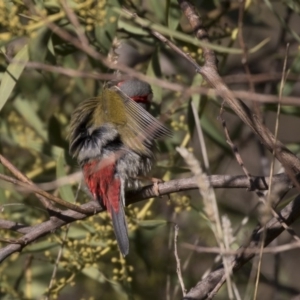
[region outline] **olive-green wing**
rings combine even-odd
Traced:
[[[126,95],[118,88],[116,86],[106,89],[104,89],[99,97],[90,98],[82,102],[76,109],[72,115],[69,130],[70,152],[75,157],[78,151],[76,145],[85,133],[87,128],[97,128],[107,124],[111,124],[117,129],[124,144],[131,149],[139,153],[151,155],[151,152],[146,144],[164,136],[171,136],[171,131],[162,124],[142,107],[137,103]]]
[[[140,105],[126,95],[118,88],[115,86],[109,89],[118,95],[117,98],[122,100],[127,119],[126,124],[119,129],[121,134],[124,132],[125,136],[129,137],[128,141],[123,142],[128,146],[134,150],[144,153],[149,152],[148,148],[144,145],[147,145],[147,142],[151,142],[156,139],[166,136],[170,136],[172,135],[171,131],[149,113]]]
[[[115,125],[116,126],[126,126],[127,120],[128,118],[126,114],[125,107],[124,103],[122,99],[115,91],[110,88],[106,88],[102,91],[101,96],[101,105],[98,105],[94,113],[94,118],[96,122],[93,122],[97,124],[97,120],[99,115],[101,119],[101,124],[106,123],[111,123]]]

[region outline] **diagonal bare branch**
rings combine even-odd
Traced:
[[[250,239],[250,244],[247,243],[239,249],[240,253],[232,260],[231,265],[233,272],[237,271],[245,264],[255,256],[255,253],[260,245],[262,234],[265,229],[265,234],[264,245],[265,247],[285,230],[281,223],[278,219],[274,217],[266,224],[265,228],[261,227],[254,230]],[[211,295],[211,292],[215,289],[216,285],[220,283],[224,283],[225,279],[225,269],[221,266],[209,274],[206,278],[198,282],[196,286],[189,291],[186,295],[184,299],[188,300],[193,300],[206,299],[207,295]],[[300,216],[300,196],[297,196],[294,201],[293,201],[279,212],[281,219],[289,226],[297,220]]]
[[[300,173],[300,161],[298,157],[289,150],[279,141],[275,139],[273,134],[270,131],[261,121],[258,116],[251,112],[251,111],[243,102],[236,98],[226,85],[218,73],[217,66],[217,60],[214,51],[206,47],[203,47],[204,63],[203,67],[197,66],[196,71],[202,75],[208,82],[226,102],[241,119],[244,123],[248,125],[252,131],[256,133],[260,140],[271,153],[275,147],[276,153],[276,158],[283,164],[291,178],[293,180],[295,174]],[[195,9],[187,0],[178,0],[181,10],[188,20],[197,38],[205,42],[209,42],[208,35],[204,28],[200,17],[195,10]],[[193,64],[195,67],[195,62]]]

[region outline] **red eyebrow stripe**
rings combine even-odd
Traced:
[[[147,103],[151,102],[148,100],[148,95],[143,95],[145,96],[135,96],[130,98],[136,102]]]

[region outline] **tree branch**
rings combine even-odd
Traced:
[[[22,173],[12,164],[3,156],[0,153],[0,163],[5,167],[19,180],[23,183],[32,186],[34,186],[33,182],[30,180]],[[47,198],[42,195],[35,193],[37,197],[45,208],[46,208],[50,215],[56,212],[60,212],[58,208],[54,208],[52,204],[47,199]]]
[[[242,188],[246,189],[250,191],[257,189],[258,190],[267,190],[269,185],[269,177],[255,176],[251,176],[251,183],[246,175],[241,175],[235,176],[225,175],[212,175],[208,176],[210,183],[213,188]],[[198,189],[199,188],[194,177],[189,177],[191,178],[178,179],[158,184],[158,189],[160,196],[165,195],[173,193],[178,192],[189,190]],[[130,202],[130,203],[153,197],[156,197],[156,192],[153,188],[153,185],[149,185],[136,192],[128,192],[126,200]],[[288,189],[293,186],[289,178],[285,173],[281,173],[273,176],[272,186],[280,186],[280,189]]]
[[[0,220],[0,228],[11,230],[25,234],[21,238],[17,240],[15,244],[8,245],[0,249],[0,263],[2,261],[13,253],[20,251],[27,245],[35,241],[39,238],[67,224],[75,221],[84,219],[92,215],[102,212],[103,210],[96,201],[91,201],[76,208],[85,214],[71,209],[59,212],[58,212],[47,221],[37,225],[29,226],[5,220]],[[215,188],[244,188],[250,190],[255,189],[268,190],[269,178],[267,177],[253,177],[252,186],[251,184],[246,176],[213,175],[209,177],[211,185]],[[175,180],[158,184],[158,190],[161,195],[166,195],[172,193],[194,189],[198,189],[196,181],[194,177]],[[156,197],[156,190],[153,185],[149,185],[136,192],[128,192],[126,195],[126,199],[127,205],[141,201],[149,198]],[[273,184],[282,184],[282,189],[288,189],[291,187],[291,183],[286,174],[283,173],[273,176]]]
[[[259,117],[255,114],[241,101],[235,98],[218,73],[217,66],[217,60],[214,51],[210,48],[206,47],[204,43],[202,47],[204,59],[204,65],[201,67],[189,57],[188,59],[196,69],[196,72],[202,75],[221,97],[240,118],[259,138],[264,145],[281,163],[292,181],[299,187],[296,177],[300,171],[300,161],[298,157],[284,146],[271,132],[262,122]],[[300,215],[300,199],[298,196],[294,202],[289,205],[281,211],[281,215],[282,219],[275,217],[265,226],[254,231],[249,243],[244,248],[249,248],[257,247],[261,242],[264,247],[279,235],[284,229],[295,221]],[[212,299],[226,279],[225,269],[222,265],[216,271],[212,272],[194,288],[183,299]],[[196,12],[194,7],[186,0],[178,0],[181,10],[188,20],[197,38],[205,43],[209,42],[208,34],[203,27],[202,20]],[[253,258],[254,254],[249,254],[243,253],[234,258],[231,263],[231,269],[235,272],[248,261]],[[284,223],[285,226],[280,225]]]
[[[265,230],[264,246],[266,246],[282,233],[284,230],[284,228],[278,220],[274,217],[268,222],[264,228],[260,227],[254,230],[250,239],[250,242],[244,246],[240,248],[241,252],[232,260],[231,265],[232,269],[234,273],[237,271],[245,264],[254,257],[256,249],[260,246],[263,231]],[[204,279],[198,282],[196,286],[189,291],[184,298],[184,300],[195,300],[206,299],[208,295],[212,292],[216,285],[224,282],[225,271],[222,265],[217,268],[217,269],[212,272]],[[288,226],[295,222],[300,216],[300,194],[291,203],[281,210],[279,214],[281,218]]]
[[[204,77],[222,98],[240,118],[244,123],[248,125],[253,132],[256,133],[261,141],[271,153],[275,147],[275,156],[282,164],[286,169],[292,180],[294,180],[294,175],[300,173],[300,161],[298,157],[284,146],[281,142],[275,139],[273,134],[270,131],[260,120],[243,102],[236,98],[226,85],[218,73],[217,68],[217,60],[214,51],[207,47],[203,46],[202,48],[204,57],[204,64],[202,67],[198,66],[195,70]],[[208,43],[209,41],[208,35],[203,26],[201,18],[196,12],[194,7],[186,0],[178,0],[181,10],[188,20],[197,38],[202,41]],[[194,67],[197,62],[193,62]],[[192,61],[191,57],[188,61]]]
[[[80,206],[84,210],[94,211],[92,213],[84,214],[68,209],[70,210],[63,211],[55,216],[52,217],[47,221],[35,226],[30,227],[30,230],[23,236],[17,240],[15,244],[10,244],[0,249],[0,263],[6,258],[12,254],[20,251],[27,245],[31,243],[41,237],[56,230],[57,229],[69,223],[73,222],[77,220],[85,219],[87,217],[100,212],[103,210],[96,201],[91,201],[87,203]]]

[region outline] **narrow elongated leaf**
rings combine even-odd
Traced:
[[[191,43],[193,45],[202,47],[204,46],[221,53],[241,54],[243,50],[236,48],[230,47],[226,47],[219,45],[214,44],[201,41],[198,39],[190,35],[176,30],[172,30],[169,28],[160,24],[138,17],[133,21],[138,25],[155,30],[164,35],[167,35],[187,43]],[[266,38],[253,47],[248,50],[251,54],[256,52],[266,45],[270,40],[270,38]],[[113,10],[119,13],[126,18],[131,20],[132,16],[128,14],[128,13],[117,7]],[[162,8],[158,5],[159,9]]]
[[[32,39],[30,41],[28,45],[29,47],[29,55],[31,60],[44,63],[47,56],[47,54],[52,55],[49,50],[48,47],[48,43],[51,36],[52,32],[46,25],[38,30],[37,35]]]
[[[73,202],[75,201],[75,197],[70,184],[65,185],[61,186],[59,188],[60,195],[62,199],[69,202]],[[56,171],[57,179],[67,176],[64,168],[65,165],[64,152],[62,151],[59,158],[57,162],[57,167]]]
[[[16,55],[13,62],[11,62],[4,74],[1,82],[0,89],[0,112],[3,107],[9,98],[16,84],[16,83],[21,75],[29,58],[28,51],[28,45],[25,45]]]
[[[106,279],[104,275],[97,269],[93,267],[87,267],[83,269],[82,272],[84,275],[100,283],[104,283]]]
[[[45,140],[47,140],[47,132],[45,128],[44,129],[44,124],[40,118],[34,110],[31,104],[28,100],[18,97],[14,102],[14,106],[19,113],[27,122],[38,134],[41,137]]]
[[[157,0],[148,0],[148,2],[154,13],[156,18],[162,23],[165,22],[166,6],[166,5],[165,1]]]
[[[165,220],[143,220],[138,222],[139,226],[140,226],[146,229],[154,229],[161,226],[166,225],[167,221]]]
[[[296,0],[286,0],[286,4],[295,12],[298,14],[300,14],[300,2]]]
[[[193,102],[196,109],[199,113],[200,105],[200,103],[205,102],[201,106],[202,108],[205,107],[206,100],[204,98],[200,93],[196,93],[191,96],[191,101]],[[188,110],[188,125],[191,135],[194,131],[195,125],[195,121],[193,113],[191,109],[191,105],[189,105]],[[201,86],[202,82],[203,82],[203,78],[200,74],[196,74],[194,77],[192,84],[192,87],[197,87]],[[201,100],[204,100],[204,101],[201,102]]]
[[[180,19],[180,15],[181,13],[179,9],[178,10],[178,5],[176,0],[169,0],[167,1],[166,14],[166,18],[168,27],[172,30],[176,30],[178,26]]]
[[[64,149],[60,147],[51,145],[47,143],[40,143],[33,140],[27,140],[26,146],[28,147],[26,148],[32,149],[43,154],[51,157],[56,160],[58,160],[60,156],[62,151],[64,151]]]
[[[1,184],[0,186],[0,203],[1,205],[6,202],[6,198],[4,189],[1,187]],[[0,164],[0,173],[3,174],[4,172],[4,168],[2,164]]]
[[[147,75],[151,76],[152,77],[160,78],[162,74],[161,75],[161,71],[159,59],[159,48],[157,48],[152,57],[147,70]],[[152,88],[153,93],[155,102],[161,103],[162,99],[162,88],[159,86],[153,85]]]
[[[78,63],[78,61],[75,61],[74,57],[70,55],[69,55],[65,57],[64,62],[64,67],[70,68],[75,70],[79,68]],[[76,88],[77,86],[84,95],[88,95],[87,87],[82,78],[78,77],[77,79],[76,77],[72,79],[76,82]]]
[[[60,245],[56,242],[42,241],[39,242],[34,244],[27,248],[26,249],[23,253],[30,253],[39,252],[51,249],[52,248],[58,247]]]
[[[199,111],[201,99],[201,94],[199,93],[195,94],[194,93],[191,97],[194,104],[197,110],[198,111]],[[198,87],[202,85],[203,79],[202,75],[198,74],[195,74],[192,85],[194,87]],[[205,102],[204,104],[201,106],[205,106]]]
[[[100,45],[103,52],[108,53],[111,47],[117,28],[118,22],[118,18],[119,16],[113,8],[117,7],[121,7],[117,0],[110,0],[108,5],[108,3],[107,3],[106,7],[101,9],[105,9],[105,17],[101,19],[101,21],[98,26],[97,24],[95,27],[95,34],[96,40],[99,44]]]
[[[220,146],[221,146],[224,151],[228,151],[230,152],[231,150],[229,146],[226,142],[224,135],[220,130],[218,130],[211,120],[204,114],[201,118],[201,120],[200,120],[202,128],[205,133],[212,141]]]
[[[121,28],[125,30],[129,33],[135,35],[149,36],[149,32],[145,29],[141,28],[143,27],[138,26],[125,22],[123,21],[125,20],[120,19],[118,23],[119,28]]]

